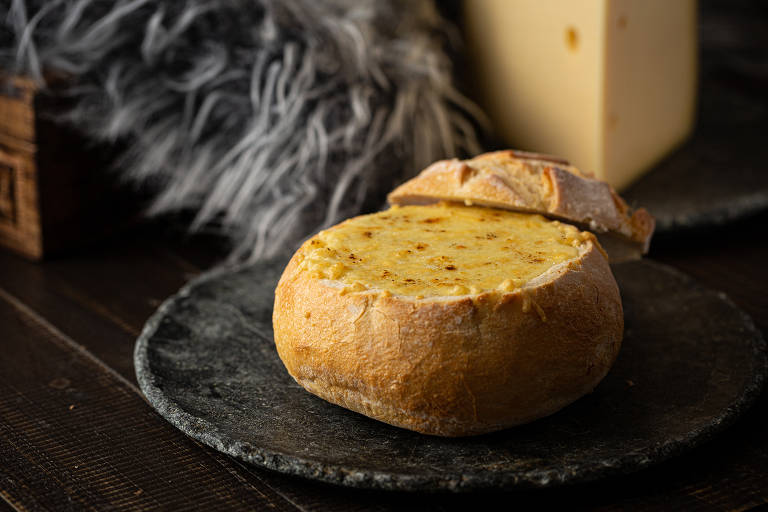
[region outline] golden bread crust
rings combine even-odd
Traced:
[[[289,373],[302,387],[326,400],[390,424],[429,434],[448,436],[481,434],[524,423],[553,413],[592,390],[607,373],[618,354],[623,333],[623,315],[619,291],[603,252],[590,239],[583,243],[578,257],[560,264],[511,293],[487,292],[476,295],[418,298],[393,295],[376,289],[342,294],[340,282],[315,278],[298,268],[306,243],[290,260],[276,288],[273,322],[277,350]]]
[[[621,240],[625,245],[611,261],[617,261],[647,253],[654,228],[654,219],[643,207],[631,212],[628,206],[609,185],[570,165],[565,160],[550,156],[511,150],[483,154],[468,160],[445,160],[434,163],[414,178],[397,187],[388,197],[389,203],[398,205],[427,204],[439,201],[456,201],[526,212],[532,212],[578,224],[600,234],[609,234]]]

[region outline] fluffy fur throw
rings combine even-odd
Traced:
[[[478,151],[470,115],[475,109],[452,87],[450,61],[443,50],[451,32],[428,0],[0,0],[0,66],[7,71],[25,73],[44,83],[44,71],[64,74],[71,85],[65,92],[75,101],[64,117],[98,140],[128,140],[120,171],[132,182],[150,186],[157,192],[150,212],[157,213],[190,209],[196,214],[192,229],[216,224],[232,235],[234,260],[254,260],[290,249],[310,232],[367,208],[376,208],[392,185],[438,158]]]

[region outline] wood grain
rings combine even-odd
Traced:
[[[5,356],[0,361],[0,457],[5,462],[0,470],[0,484],[5,499],[12,504],[29,510],[142,509],[161,507],[167,509],[211,509],[268,507],[277,510],[296,510],[295,506],[267,486],[250,483],[221,463],[225,459],[200,448],[192,441],[179,435],[143,402],[131,384],[95,359],[74,342],[6,292],[0,292],[0,325],[8,326],[4,342]]]

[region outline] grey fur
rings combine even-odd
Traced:
[[[158,213],[188,209],[196,211],[192,230],[215,224],[233,237],[233,260],[255,260],[289,250],[313,231],[379,202],[388,188],[436,159],[479,150],[470,117],[480,113],[452,86],[450,61],[442,49],[449,31],[430,0],[2,0],[0,7],[5,26],[0,37],[0,66],[30,75],[44,84],[44,71],[54,70],[69,75],[74,106],[64,117],[98,140],[130,140],[121,168],[124,176],[133,183],[150,185],[157,193],[149,212]]]

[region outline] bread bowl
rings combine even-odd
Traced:
[[[647,250],[655,223],[643,208],[632,212],[611,187],[555,157],[512,150],[485,154],[466,161],[439,161],[389,194],[390,210],[353,218],[312,236],[294,253],[276,287],[273,323],[277,351],[289,374],[308,391],[328,401],[389,424],[428,434],[452,437],[487,433],[546,417],[591,391],[604,378],[618,355],[623,335],[623,313],[619,289],[609,267],[609,256],[594,234],[575,227],[588,227],[611,243],[612,261],[638,257]]]

